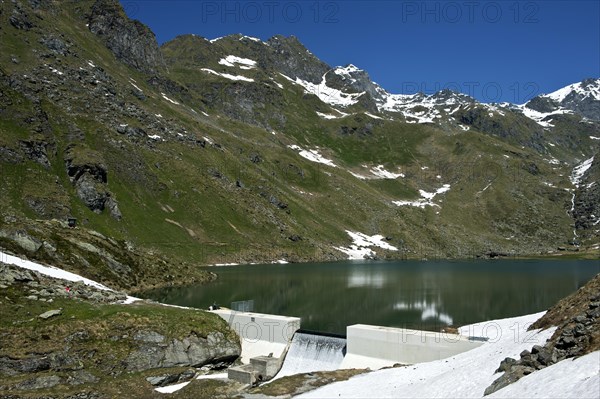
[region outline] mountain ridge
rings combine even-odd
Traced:
[[[93,274],[81,259],[98,266],[107,282],[118,282],[119,265],[109,259],[125,259],[131,247],[145,260],[133,270],[124,287],[158,284],[160,263],[152,264],[145,278],[141,264],[154,253],[173,260],[166,267],[172,284],[184,282],[195,264],[328,260],[347,259],[350,253],[382,258],[428,258],[485,257],[494,254],[533,256],[595,251],[598,194],[593,183],[596,166],[586,170],[578,188],[569,179],[574,167],[597,154],[600,123],[589,117],[599,102],[588,95],[583,109],[577,93],[568,95],[533,119],[514,106],[478,103],[470,97],[447,90],[432,94],[391,95],[353,64],[334,69],[318,59],[295,38],[274,37],[265,43],[239,34],[211,41],[191,34],[179,37],[158,47],[148,28],[129,20],[116,0],[79,1],[2,3],[0,38],[7,48],[0,56],[0,141],[1,189],[0,245],[35,258],[56,262],[67,259],[76,273]],[[103,235],[102,251],[68,246],[70,235],[58,222],[49,227],[38,220],[77,218],[83,241]],[[578,87],[595,88],[597,79]]]

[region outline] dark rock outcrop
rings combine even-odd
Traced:
[[[103,40],[108,49],[112,51],[117,59],[126,64],[143,72],[155,73],[165,66],[164,60],[154,34],[147,26],[136,20],[130,20],[125,13],[119,2],[115,0],[98,0],[92,8],[89,20],[89,30]]]
[[[293,79],[297,77],[301,79],[314,83],[321,83],[323,76],[331,68],[307,50],[295,36],[286,37],[281,35],[277,35],[268,40],[267,44],[272,48],[273,52],[270,56],[268,62],[274,69]]]
[[[13,2],[15,6],[9,19],[10,24],[16,29],[23,30],[27,31],[32,29],[35,25],[31,20],[30,16],[19,2]]]
[[[89,209],[97,213],[102,213],[104,209],[108,209],[111,216],[119,221],[122,217],[117,202],[107,188],[108,176],[107,168],[98,153],[92,151],[79,149],[72,146],[66,150],[65,157],[65,164],[68,176],[75,187],[78,196],[85,204]]]
[[[513,118],[509,120],[502,120],[488,116],[490,111],[482,107],[473,107],[466,109],[462,109],[456,112],[455,116],[460,123],[478,130],[504,139],[508,139],[519,144],[543,153],[547,139],[544,135],[542,127],[526,117]]]
[[[45,36],[39,41],[44,45],[50,50],[56,54],[60,55],[65,56],[69,53],[69,45],[59,38],[54,36]]]
[[[50,162],[48,158],[48,143],[43,141],[35,140],[24,140],[20,142],[22,150],[29,159],[34,161],[38,163],[46,168],[50,168]]]
[[[589,235],[592,239],[595,235],[594,230],[599,229],[600,223],[600,155],[596,155],[589,169],[587,170],[575,192],[575,199],[574,203],[573,216],[575,223],[575,227],[579,234],[582,238]]]
[[[166,374],[158,376],[145,378],[149,383],[154,386],[164,386],[176,383],[180,383],[188,381],[195,377],[196,373],[195,369],[190,369],[181,373],[173,374]]]

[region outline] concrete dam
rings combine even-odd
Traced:
[[[482,339],[475,337],[467,337],[455,334],[359,324],[347,326],[347,337],[337,335],[300,330],[301,318],[218,309],[213,312],[222,317],[240,335],[242,350],[241,359],[243,366],[229,368],[228,377],[250,385],[260,382],[301,373],[342,369],[363,368],[377,369],[398,364],[413,364],[447,358],[482,345]]]
[[[305,332],[300,330],[294,334],[280,371],[274,379],[297,374],[319,371],[330,371],[339,369],[346,354],[346,337],[310,332]]]

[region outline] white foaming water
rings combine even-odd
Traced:
[[[338,369],[343,359],[346,345],[346,338],[325,336],[297,332],[293,337],[292,342],[281,369],[274,379],[278,379],[287,376],[303,373],[319,371],[329,371]]]

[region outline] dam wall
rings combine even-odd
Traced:
[[[281,356],[290,342],[295,333],[300,327],[301,318],[266,314],[233,311],[228,309],[218,309],[211,312],[217,314],[225,320],[233,330],[237,332],[241,339],[242,352],[241,357],[242,363],[249,364],[251,358],[270,355],[277,358]]]
[[[444,359],[480,346],[484,342],[463,336],[454,334],[397,328],[358,324],[347,327],[347,353],[339,368],[365,368],[378,369],[384,367],[389,367],[395,364],[412,364]]]

